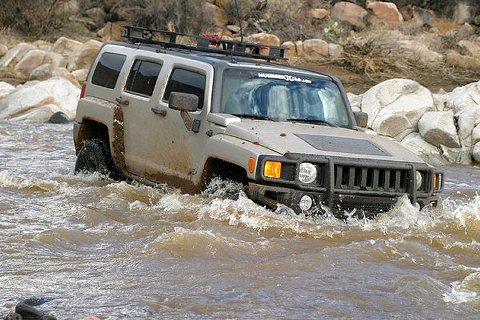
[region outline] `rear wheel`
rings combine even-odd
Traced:
[[[99,139],[91,139],[83,142],[82,146],[78,154],[76,163],[75,168],[75,174],[80,172],[91,173],[97,172],[103,175],[108,176],[112,178],[118,178],[118,172],[115,167],[108,147],[104,141]]]

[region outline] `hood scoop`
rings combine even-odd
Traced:
[[[341,137],[319,135],[297,134],[295,135],[318,150],[343,153],[368,155],[383,156],[390,156],[390,154],[373,142],[368,140],[347,138]]]

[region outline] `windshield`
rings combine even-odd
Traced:
[[[327,124],[332,126],[351,127],[350,119],[339,89],[336,84],[328,80],[291,74],[275,73],[253,70],[226,69],[223,75],[223,82],[221,108],[220,112],[227,113],[238,116],[277,121],[294,121]]]

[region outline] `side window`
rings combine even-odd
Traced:
[[[156,82],[161,69],[162,65],[158,63],[142,60],[137,59],[134,63],[127,79],[125,90],[133,93],[137,93],[141,95],[147,96],[151,96],[155,87]]]
[[[93,84],[112,89],[115,88],[116,83],[121,70],[126,59],[127,56],[113,53],[106,52],[102,54],[102,55],[99,61],[96,66],[92,79]]]
[[[172,70],[172,74],[168,82],[164,95],[163,100],[168,102],[171,92],[179,92],[193,94],[197,95],[199,98],[199,109],[203,108],[205,88],[206,76],[200,73],[193,71],[177,68]]]

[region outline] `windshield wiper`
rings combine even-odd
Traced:
[[[255,119],[262,120],[275,121],[274,119],[267,116],[251,114],[232,114],[232,115],[245,118]]]
[[[291,118],[286,120],[296,122],[310,123],[315,124],[327,125],[331,127],[337,127],[339,126],[331,122],[325,120],[313,119],[299,119]]]

